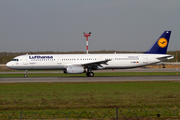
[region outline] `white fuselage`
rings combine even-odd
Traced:
[[[23,55],[15,57],[13,61],[11,61],[6,64],[9,68],[21,70],[63,70],[67,68],[69,66],[80,66],[83,64],[97,62],[95,61],[110,60],[106,64],[102,64],[96,69],[119,69],[134,68],[144,66],[151,64],[153,64],[165,61],[174,57],[169,55],[163,54],[45,54],[41,55],[35,54],[37,55]],[[164,56],[164,59],[157,59],[159,58],[163,58]]]

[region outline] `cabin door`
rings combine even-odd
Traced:
[[[27,55],[23,57],[23,65],[28,65],[28,55]]]

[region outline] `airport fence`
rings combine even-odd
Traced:
[[[116,108],[116,109],[105,110],[89,111],[76,112],[74,111],[69,112],[59,111],[55,113],[45,112],[37,113],[39,112],[27,112],[23,111],[9,112],[0,112],[0,120],[70,120],[74,119],[83,120],[93,119],[98,120],[153,120],[157,119],[164,120],[175,120],[173,119],[179,120],[180,118],[180,108],[179,108],[172,110],[167,108],[161,109],[151,108],[153,109],[146,109],[142,108],[137,110],[131,109],[120,109]]]

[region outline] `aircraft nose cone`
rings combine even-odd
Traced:
[[[12,66],[11,62],[8,62],[6,65],[6,67],[10,68]]]

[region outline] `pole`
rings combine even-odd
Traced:
[[[21,109],[20,116],[20,120],[22,120],[22,111]]]
[[[85,38],[86,36],[86,43],[87,55],[88,53],[88,37],[90,37],[91,32],[87,33],[83,32],[84,36]]]
[[[87,55],[88,53],[88,37],[86,37],[86,41],[87,51]]]
[[[116,108],[116,120],[118,120],[118,108]]]

